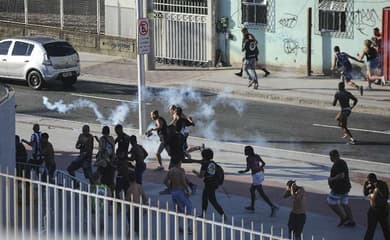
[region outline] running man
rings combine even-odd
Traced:
[[[169,171],[164,180],[164,184],[169,188],[175,208],[179,213],[183,213],[191,215],[192,213],[192,204],[188,196],[191,195],[191,190],[186,180],[185,174],[185,170],[181,166],[181,161],[179,160]],[[182,227],[179,227],[179,232],[183,232]],[[188,231],[191,232],[191,228],[189,226]]]
[[[345,86],[344,82],[339,82],[338,86],[339,90],[335,94],[333,102],[333,106],[337,106],[336,105],[338,101],[340,104],[341,110],[336,116],[336,120],[338,121],[338,125],[342,128],[344,134],[343,138],[348,138],[349,140],[349,144],[355,144],[356,142],[352,135],[347,126],[347,120],[352,110],[356,105],[358,101],[357,98],[348,91],[345,90]],[[351,107],[350,104],[350,100],[353,100],[353,104]]]
[[[160,139],[160,144],[157,151],[156,156],[159,165],[155,170],[155,171],[159,171],[164,170],[164,168],[162,164],[161,154],[164,149],[168,152],[166,148],[167,146],[166,142],[167,140],[167,124],[164,118],[162,118],[157,110],[153,110],[150,114],[152,120],[155,121],[155,128],[153,128],[149,129],[146,133],[146,135],[149,135],[152,131],[156,131]]]
[[[340,219],[338,227],[344,226],[353,227],[356,225],[353,219],[351,207],[350,209],[349,204],[349,198],[348,194],[351,188],[351,185],[349,177],[349,170],[346,162],[340,158],[338,150],[333,150],[329,153],[330,159],[333,163],[328,180],[328,183],[331,190],[327,198],[328,205],[337,215]]]
[[[357,89],[360,93],[361,97],[363,94],[363,86],[359,86],[352,81],[352,65],[350,61],[349,62],[349,58],[361,63],[363,63],[364,62],[344,52],[341,52],[339,46],[335,46],[334,49],[334,59],[333,64],[332,71],[335,71],[337,67],[338,68],[341,69],[341,81],[344,81],[350,86]]]
[[[303,187],[297,185],[295,180],[289,180],[286,184],[287,188],[283,197],[286,198],[291,197],[292,201],[292,209],[290,213],[288,223],[289,235],[289,239],[301,240],[301,237],[306,219],[306,196],[305,191]],[[291,238],[293,234],[294,238]]]
[[[250,188],[251,200],[251,205],[244,208],[247,210],[251,211],[255,210],[254,206],[256,197],[255,196],[256,189],[260,195],[264,200],[271,208],[271,212],[270,216],[273,217],[278,209],[278,207],[273,204],[265,193],[262,187],[262,183],[264,180],[264,169],[265,163],[258,154],[255,154],[253,147],[249,146],[245,146],[244,152],[247,157],[246,161],[247,165],[246,169],[237,172],[241,174],[251,171],[252,177],[252,184]]]
[[[242,32],[243,37],[242,42],[242,48],[244,48],[246,40],[249,38],[252,39],[256,41],[256,40],[253,34],[249,33],[247,28],[242,28],[241,32]],[[242,65],[240,71],[240,72],[234,74],[240,77],[242,77],[243,70],[244,68],[244,64],[245,58],[243,58],[242,61]],[[264,72],[264,77],[267,77],[270,73],[264,66],[260,69]],[[256,59],[256,63],[258,60],[258,56],[257,58],[258,53],[257,52]]]
[[[248,37],[243,47],[242,51],[246,52],[245,53],[244,68],[244,70],[248,76],[250,81],[248,87],[251,87],[254,83],[254,89],[258,89],[258,79],[256,71],[256,66],[258,51],[257,42],[254,38]]]

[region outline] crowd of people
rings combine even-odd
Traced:
[[[142,199],[146,203],[147,196],[142,186],[143,182],[143,174],[146,169],[145,159],[149,155],[142,145],[138,144],[136,136],[126,134],[120,124],[115,126],[116,139],[112,137],[108,126],[103,127],[101,137],[91,135],[89,125],[84,125],[74,147],[79,150],[79,156],[67,167],[68,173],[74,176],[76,170],[82,168],[85,176],[94,186],[102,186],[113,196],[120,196],[123,191],[126,200],[139,203]],[[172,121],[168,125],[156,110],[151,113],[151,117],[155,122],[155,127],[148,130],[147,137],[151,131],[156,131],[160,138],[160,145],[157,150],[159,155],[165,149],[169,156],[169,169],[163,182],[166,186],[174,204],[180,213],[192,214],[193,206],[190,196],[195,191],[194,184],[189,181],[182,165],[184,163],[197,163],[201,164],[200,171],[193,170],[194,174],[204,180],[204,186],[202,196],[202,211],[199,217],[204,217],[209,201],[218,213],[223,217],[224,221],[228,221],[225,211],[217,199],[216,190],[224,184],[224,169],[214,161],[214,154],[212,150],[203,146],[189,148],[186,140],[189,131],[182,128],[195,125],[191,118],[184,115],[179,107],[171,106]],[[330,192],[327,198],[327,203],[340,219],[338,227],[351,227],[356,226],[350,206],[348,194],[351,188],[347,163],[341,159],[337,150],[332,150],[329,154],[333,164],[328,180]],[[16,137],[16,159],[18,163],[27,163],[34,165],[44,165],[46,171],[43,176],[46,182],[46,173],[53,180],[56,165],[53,146],[49,141],[49,134],[40,132],[39,124],[34,124],[33,133],[29,141]],[[386,240],[390,237],[388,220],[389,210],[388,200],[389,194],[388,186],[384,181],[378,180],[374,173],[370,173],[364,185],[363,190],[364,195],[368,197],[370,206],[367,215],[367,229],[364,240],[373,239],[376,226],[379,221]],[[263,189],[265,163],[260,156],[256,154],[252,146],[245,146],[243,153],[246,157],[246,169],[237,171],[240,175],[250,171],[252,178],[252,183],[249,189],[251,201],[245,209],[251,212],[255,211],[256,190],[271,209],[270,217],[274,217],[279,208],[271,201]],[[291,239],[301,239],[306,219],[306,194],[305,189],[297,184],[295,180],[289,180],[286,184],[286,188],[283,197],[292,199],[292,207],[287,224]],[[133,221],[134,231],[138,233],[139,227],[138,213],[140,209],[136,207]],[[192,159],[187,150],[201,150],[201,160]],[[93,152],[94,140],[98,142],[98,150],[95,161],[93,161]],[[22,142],[31,146],[31,158],[27,161],[27,152]],[[22,176],[26,170],[20,164],[17,174]],[[163,166],[160,158],[156,157],[160,167],[155,170],[160,171]],[[186,232],[191,233],[191,226]],[[179,231],[183,231],[182,226]]]

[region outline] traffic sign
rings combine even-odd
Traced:
[[[138,54],[149,54],[150,52],[150,39],[149,30],[150,32],[149,25],[150,27],[149,22],[147,18],[142,18],[138,19],[138,37],[137,41],[138,49]]]

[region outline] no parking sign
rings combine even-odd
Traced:
[[[150,52],[150,44],[149,25],[150,27],[149,22],[147,18],[142,18],[138,19],[138,37],[137,41],[138,49],[138,54],[149,54]]]

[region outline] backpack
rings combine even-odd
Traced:
[[[218,186],[222,185],[224,181],[224,171],[222,167],[215,162],[213,161],[211,161],[208,166],[207,171],[208,175],[209,173],[210,182],[212,182],[216,184]]]

